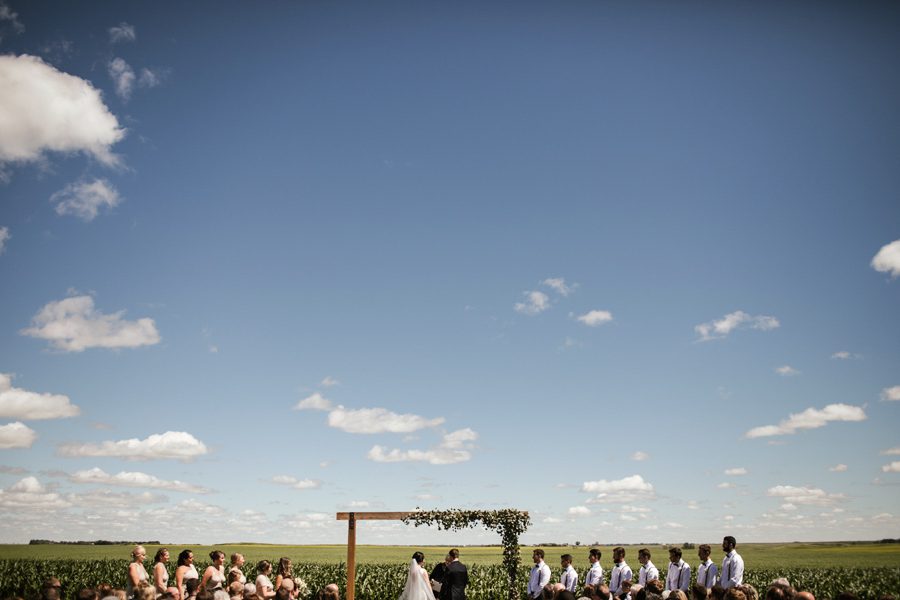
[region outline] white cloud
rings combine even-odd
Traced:
[[[291,487],[294,489],[302,490],[319,489],[321,486],[321,482],[317,480],[307,479],[298,479],[292,476],[280,475],[272,478],[272,482],[279,485],[283,485]]]
[[[735,476],[739,476],[746,475],[748,472],[746,468],[742,467],[737,467],[733,468],[729,468],[724,471],[725,475]]]
[[[843,404],[830,404],[821,409],[809,408],[800,413],[790,415],[787,419],[782,421],[777,425],[770,425],[757,427],[746,432],[745,437],[754,438],[793,434],[802,429],[813,429],[825,426],[828,422],[837,421],[857,422],[867,419],[866,415],[862,407]]]
[[[0,449],[23,448],[30,448],[37,438],[36,432],[20,422],[15,422],[0,426]]]
[[[801,372],[794,368],[789,365],[785,365],[780,367],[775,368],[775,372],[780,375],[785,377],[798,375]]]
[[[832,354],[831,357],[832,359],[841,360],[847,360],[851,359],[860,358],[860,355],[855,353],[851,353],[847,351],[839,351]]]
[[[638,521],[638,518],[632,515],[626,514],[621,514],[619,519],[625,521],[630,522],[634,522]]]
[[[7,241],[11,238],[8,227],[0,227],[0,255],[2,255],[5,250],[6,245]]]
[[[578,287],[577,282],[571,285],[567,285],[564,278],[548,278],[540,282],[544,285],[553,289],[562,296],[566,297]]]
[[[554,524],[561,523],[562,519],[556,517],[552,517],[548,516],[549,517],[545,517],[542,521],[544,523],[550,524]]]
[[[313,410],[326,411],[331,409],[332,405],[331,401],[322,396],[319,392],[316,392],[301,400],[294,406],[294,410]]]
[[[161,73],[147,68],[142,68],[137,82],[140,87],[147,88],[152,88],[161,84],[163,77]]]
[[[148,504],[161,503],[167,501],[166,496],[159,494],[154,494],[149,492],[145,492],[138,494],[127,492],[116,492],[109,490],[100,489],[78,494],[71,494],[66,497],[67,500],[78,506],[96,508],[118,507],[129,508],[139,504]]]
[[[645,507],[641,507],[629,505],[623,505],[618,507],[618,511],[622,513],[647,513],[652,512],[650,508]]]
[[[59,446],[58,455],[69,457],[118,457],[130,460],[176,459],[184,461],[188,461],[208,453],[208,447],[189,433],[168,431],[162,434],[154,434],[143,440],[134,438],[118,441],[106,441],[99,444],[64,444]]]
[[[694,328],[700,337],[700,341],[706,341],[725,338],[732,331],[738,329],[754,329],[766,331],[779,327],[780,323],[775,317],[762,315],[754,316],[740,310],[727,314],[723,318],[698,325]]]
[[[0,417],[27,420],[53,419],[73,417],[81,414],[78,406],[72,404],[67,396],[47,393],[37,393],[12,386],[12,375],[0,373]]]
[[[666,528],[675,529],[681,529],[685,527],[684,525],[676,522],[666,522],[665,525]]]
[[[470,428],[465,428],[444,435],[438,445],[428,450],[420,450],[414,449],[410,450],[390,449],[377,445],[370,449],[367,459],[377,462],[426,462],[433,465],[444,465],[469,461],[472,456],[473,442],[477,440],[478,434]]]
[[[631,459],[635,461],[644,461],[649,459],[650,455],[643,451],[636,451],[631,455]]]
[[[211,490],[196,485],[176,480],[168,481],[146,473],[122,471],[114,475],[108,473],[96,467],[88,470],[76,471],[69,476],[69,481],[77,483],[111,485],[116,486],[142,488],[170,490],[179,492],[205,494]]]
[[[724,482],[717,484],[716,488],[721,489],[732,489],[737,488],[735,484],[731,482]]]
[[[613,320],[612,314],[608,311],[600,310],[593,310],[577,317],[578,321],[590,327],[597,327]]]
[[[881,393],[881,399],[884,401],[900,401],[900,385],[899,385],[888,388],[884,388]]]
[[[128,42],[132,42],[136,40],[136,32],[134,27],[126,22],[123,22],[118,25],[112,27],[108,30],[110,43]]]
[[[24,33],[25,29],[24,25],[18,20],[18,14],[10,9],[4,2],[0,2],[0,21],[8,21],[11,25],[14,31],[18,34]]]
[[[143,318],[133,321],[123,320],[124,310],[111,314],[104,314],[94,309],[94,299],[89,296],[76,296],[57,301],[52,301],[45,305],[32,319],[32,327],[20,331],[23,335],[48,340],[55,349],[71,352],[80,352],[86,349],[95,347],[110,348],[130,348],[156,344],[161,340],[153,319]]]
[[[900,446],[899,446],[887,449],[880,452],[881,455],[900,455]]]
[[[34,477],[30,476],[24,478],[9,488],[0,491],[0,507],[6,508],[47,509],[67,508],[72,505],[59,494],[48,490]]]
[[[890,273],[892,277],[900,276],[900,240],[896,240],[882,247],[872,260],[871,265],[876,271]]]
[[[118,159],[109,149],[124,137],[125,132],[103,102],[99,91],[86,80],[64,73],[45,63],[39,57],[2,55],[0,59],[0,89],[5,90],[0,96],[0,113],[10,117],[0,120],[0,162],[26,162],[42,160],[44,152],[83,152],[108,165],[117,165]]]
[[[787,503],[798,505],[828,506],[845,497],[841,494],[829,494],[822,489],[809,487],[806,486],[802,487],[787,485],[779,485],[768,489],[766,493],[771,497],[781,498]]]
[[[348,505],[352,508],[368,508],[371,504],[367,501],[351,501]]]
[[[882,472],[900,472],[900,461],[894,461],[890,463],[882,466]]]
[[[616,480],[600,480],[583,482],[581,492],[596,493],[597,495],[587,500],[587,504],[619,503],[639,501],[651,499],[655,496],[654,486],[645,481],[641,475],[634,475]]]
[[[106,179],[98,178],[91,181],[77,181],[54,193],[50,198],[50,202],[55,205],[55,210],[58,215],[65,215],[74,216],[88,223],[97,217],[101,209],[112,209],[121,203],[121,196],[115,187]]]
[[[577,517],[589,516],[591,513],[590,509],[584,506],[577,506],[573,507],[570,507],[567,512],[568,516]]]
[[[330,376],[326,376],[319,384],[323,387],[331,387],[335,386],[340,385],[340,381]]]
[[[549,297],[545,294],[539,291],[529,291],[524,293],[526,300],[525,302],[519,302],[514,304],[514,310],[519,313],[531,316],[536,315],[550,308]]]
[[[362,433],[366,434],[385,433],[408,433],[442,424],[445,420],[441,417],[429,419],[413,414],[400,414],[389,411],[383,408],[355,409],[346,409],[342,406],[338,406],[328,414],[328,425],[349,433]]]
[[[791,503],[785,503],[780,506],[781,509],[785,511],[795,511],[799,508],[797,506]]]
[[[108,73],[114,84],[116,94],[124,101],[128,101],[131,97],[136,80],[136,74],[130,65],[122,58],[116,57],[109,62],[108,67]]]

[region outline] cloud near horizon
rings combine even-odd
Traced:
[[[19,421],[0,426],[0,449],[26,448],[30,448],[37,438],[36,432]]]
[[[211,491],[204,487],[176,480],[168,481],[146,473],[122,471],[114,475],[108,473],[96,467],[91,469],[78,471],[71,474],[68,479],[73,483],[96,484],[141,488],[158,489],[188,493],[207,494]]]
[[[25,420],[37,420],[67,418],[78,416],[81,408],[71,403],[67,395],[33,392],[12,386],[12,375],[0,373],[0,418],[9,418]]]
[[[379,445],[374,446],[368,453],[367,458],[375,462],[426,462],[433,465],[443,465],[454,464],[470,460],[472,456],[473,443],[478,439],[478,434],[470,428],[465,428],[443,435],[439,445],[428,450],[411,450],[389,449]]]
[[[272,478],[271,482],[276,484],[290,487],[299,490],[308,490],[321,488],[321,482],[317,480],[307,479],[298,479],[292,476],[280,475]]]
[[[607,480],[585,481],[581,487],[581,491],[597,495],[587,500],[586,504],[597,504],[631,502],[655,499],[655,491],[653,485],[643,479],[642,475],[636,474],[617,480]]]
[[[118,441],[106,441],[99,444],[88,443],[84,444],[69,443],[60,445],[57,452],[58,456],[71,457],[117,457],[135,461],[165,459],[174,459],[186,462],[209,453],[208,447],[188,432],[168,431],[162,434],[154,434],[143,440],[134,438]]]

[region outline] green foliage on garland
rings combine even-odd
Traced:
[[[407,524],[413,524],[417,527],[421,525],[435,525],[442,530],[460,530],[474,527],[479,523],[487,529],[497,532],[501,537],[503,548],[503,566],[508,578],[508,600],[517,600],[519,596],[517,580],[519,575],[520,557],[519,536],[526,531],[531,522],[527,512],[512,509],[492,510],[473,510],[451,509],[436,511],[417,511],[402,521]]]

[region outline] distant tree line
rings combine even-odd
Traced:
[[[85,541],[81,540],[75,541],[61,541],[42,539],[31,539],[28,545],[51,545],[55,544],[68,545],[151,545],[160,545],[159,540],[141,541],[117,541],[103,540]]]

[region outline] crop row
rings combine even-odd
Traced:
[[[42,583],[49,577],[59,577],[62,587],[63,600],[74,600],[79,590],[106,583],[116,587],[124,587],[128,561],[116,559],[94,560],[0,560],[0,598],[21,597],[30,600],[38,596]],[[781,571],[763,570],[747,570],[744,580],[763,592],[769,582],[778,577],[786,577],[796,588],[810,591],[820,600],[829,600],[843,591],[851,591],[864,600],[876,600],[884,594],[900,595],[900,568],[794,568]],[[407,570],[405,564],[358,564],[356,574],[356,599],[361,600],[397,600],[404,586]],[[469,567],[470,583],[466,590],[468,600],[506,600],[506,576],[501,565],[475,565]],[[344,596],[346,581],[345,564],[302,564],[294,567],[294,574],[305,580],[312,595],[329,583],[338,583]],[[519,574],[520,597],[525,598],[529,568],[523,564]],[[251,565],[244,565],[249,582],[255,580],[255,571]],[[170,581],[174,581],[174,566],[170,565]],[[197,564],[201,574],[206,565]]]

